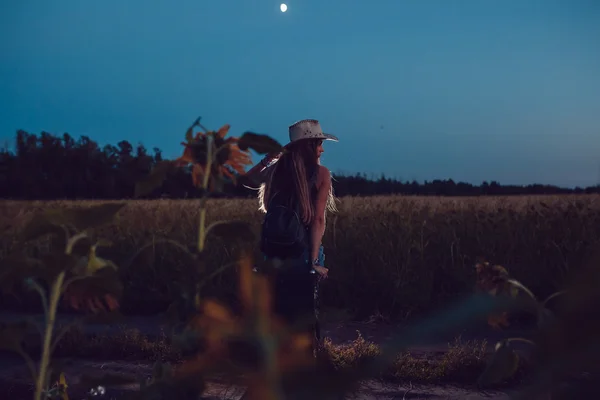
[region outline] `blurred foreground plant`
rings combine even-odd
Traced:
[[[478,287],[494,296],[507,296],[515,300],[512,306],[512,311],[524,311],[536,317],[536,328],[531,339],[520,337],[507,338],[498,342],[486,369],[478,379],[478,385],[482,387],[493,385],[512,377],[518,369],[521,361],[520,353],[515,349],[515,344],[524,343],[531,351],[531,357],[529,361],[535,365],[533,383],[522,393],[522,398],[531,398],[540,392],[548,394],[554,398],[561,398],[557,391],[558,385],[565,379],[577,380],[584,376],[598,377],[600,370],[598,363],[600,356],[600,295],[598,291],[600,284],[600,247],[596,247],[582,273],[575,277],[565,290],[556,292],[540,302],[533,293],[517,280],[510,278],[508,272],[502,266],[491,266],[487,261],[477,264]],[[506,318],[508,312],[504,312],[503,322],[508,326]],[[575,388],[571,388],[569,396],[573,396]],[[489,323],[493,325],[496,319],[492,318]]]
[[[3,324],[0,328],[0,348],[19,353],[25,360],[35,382],[34,400],[66,396],[66,385],[62,376],[63,385],[50,390],[49,385],[52,374],[58,372],[51,364],[52,353],[63,335],[71,328],[73,324],[66,325],[54,335],[58,306],[61,298],[75,308],[87,308],[94,312],[116,310],[119,306],[118,299],[121,295],[122,287],[117,272],[117,266],[112,262],[96,255],[97,247],[109,246],[110,242],[102,239],[94,241],[91,233],[92,229],[109,223],[126,203],[109,203],[87,208],[60,210],[50,210],[34,216],[21,232],[20,241],[22,245],[29,241],[51,234],[57,245],[47,254],[43,254],[38,258],[29,257],[20,249],[3,260],[0,270],[1,289],[6,293],[15,293],[24,284],[27,289],[38,293],[42,303],[45,321],[44,329],[40,330],[38,325],[31,321]],[[41,349],[41,358],[38,368],[23,347],[23,342],[32,327],[38,328],[42,340]]]

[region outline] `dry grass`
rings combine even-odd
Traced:
[[[116,334],[109,335],[105,334],[86,335],[77,328],[73,328],[62,339],[54,354],[54,360],[63,358],[105,361],[140,361],[149,362],[158,361],[178,364],[183,360],[181,353],[172,346],[169,338],[165,334],[153,339],[133,329],[124,329]],[[393,363],[381,374],[380,379],[389,382],[438,383],[472,384],[485,367],[486,341],[473,341],[463,342],[458,337],[455,342],[449,346],[447,352],[440,354],[423,354],[416,356],[408,352],[399,355]],[[337,370],[355,367],[381,353],[379,345],[366,340],[358,333],[357,338],[345,344],[334,344],[329,338],[325,338],[323,344],[325,359],[333,369]],[[29,346],[26,352],[35,357],[39,355],[39,348]]]
[[[393,362],[380,378],[388,382],[439,383],[472,384],[485,368],[486,364],[486,352],[487,342],[479,340],[463,342],[458,337],[453,344],[449,345],[448,350],[442,354],[423,354],[417,357],[409,352],[399,354]],[[377,344],[367,341],[359,334],[355,340],[347,344],[341,345],[334,345],[327,337],[324,342],[324,347],[330,360],[335,368],[344,368],[356,366],[363,362],[380,354],[381,350]]]
[[[71,329],[61,340],[54,353],[54,357],[72,357],[87,358],[99,360],[134,360],[178,362],[181,358],[181,354],[172,346],[170,338],[164,333],[154,339],[144,335],[137,329],[124,329],[113,335],[98,335],[86,336],[81,329]]]
[[[322,303],[327,306],[349,309],[361,317],[375,313],[404,317],[427,311],[473,290],[475,257],[481,256],[507,267],[512,275],[541,297],[562,288],[569,274],[575,273],[592,244],[600,238],[600,195],[564,196],[460,198],[428,198],[397,196],[341,199],[339,215],[329,218],[325,237],[326,263],[331,269],[330,280],[323,286]],[[174,249],[158,242],[162,238],[169,238],[193,246],[197,234],[198,200],[159,200],[155,201],[132,201],[121,211],[119,221],[97,233],[111,239],[116,246],[101,251],[120,265],[126,292],[121,303],[123,312],[145,314],[164,310],[179,292],[177,282],[188,276],[183,256]],[[3,201],[0,210],[0,229],[6,228],[0,239],[0,258],[14,248],[15,235],[35,211],[51,207],[87,206],[93,202],[39,202]],[[261,217],[255,200],[214,200],[209,203],[209,221],[232,218],[249,221],[258,233]],[[211,280],[204,294],[231,301],[235,298],[235,271],[229,270]],[[215,239],[208,242],[208,258],[211,269],[233,260],[236,249]],[[19,304],[9,298],[2,299],[3,306],[18,309],[37,307],[37,299],[32,297]],[[46,251],[52,243],[45,238],[31,245],[27,251],[34,253]],[[130,265],[126,263],[136,250],[152,240],[156,243]]]
[[[177,362],[182,359],[180,352],[172,345],[170,336],[163,332],[156,337],[151,337],[136,329],[123,327],[115,333],[109,334],[86,334],[80,326],[74,324],[61,338],[53,353],[54,358],[82,358],[107,361],[112,360],[135,361],[144,360],[148,362],[159,361]],[[41,352],[41,344],[37,330],[33,330],[24,339],[23,343],[25,351],[34,359],[39,359]]]

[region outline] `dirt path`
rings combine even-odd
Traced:
[[[358,393],[347,398],[359,400],[392,399],[509,399],[508,394],[501,392],[480,393],[472,389],[427,385],[414,386],[409,383],[405,385],[389,385],[374,381],[366,381]],[[381,344],[394,335],[402,332],[406,327],[399,324],[373,323],[361,322],[323,321],[322,335],[331,339],[334,344],[341,344],[357,339],[357,330],[367,340]],[[83,373],[95,374],[106,372],[151,377],[151,364],[144,362],[102,362],[80,359],[67,360],[64,370],[66,377],[72,388],[76,387],[79,380]],[[129,316],[123,320],[111,325],[86,325],[85,330],[91,334],[107,334],[116,333],[124,329],[137,329],[143,334],[152,337],[168,331],[168,327],[157,317],[141,317]],[[447,351],[449,342],[452,342],[457,335],[461,335],[464,340],[493,336],[489,344],[490,348],[495,342],[494,336],[498,338],[505,336],[508,332],[487,332],[483,337],[480,331],[464,330],[438,337],[434,337],[427,343],[411,347],[410,350],[413,355],[432,356]],[[20,358],[4,354],[0,356],[0,379],[23,383],[31,380]],[[207,389],[206,398],[219,399],[239,399],[243,392],[243,388],[212,381]],[[107,388],[107,392],[101,398],[118,398],[124,391],[137,389],[135,387]],[[0,322],[11,322],[22,320],[25,315],[16,313],[0,313]],[[59,316],[57,324],[61,325],[73,322],[76,316]],[[42,315],[26,315],[32,320],[41,325],[43,321]],[[11,399],[18,399],[18,391],[11,394]],[[75,394],[83,396],[84,392]]]
[[[334,344],[342,344],[356,339],[359,332],[367,340],[379,344],[383,343],[392,336],[399,335],[410,326],[405,324],[396,323],[347,321],[332,319],[325,316],[321,323],[322,337],[330,338]],[[411,351],[445,351],[450,343],[460,336],[463,341],[470,340],[479,340],[486,339],[492,348],[496,341],[509,336],[527,336],[527,332],[522,329],[505,329],[501,331],[480,326],[467,328],[450,332],[429,335],[426,343],[411,348]],[[169,334],[169,326],[157,316],[127,316],[122,319],[111,324],[85,324],[85,331],[90,334],[113,334],[126,329],[137,329],[144,335],[151,337],[157,337],[163,333]],[[34,322],[42,328],[45,320],[42,314],[28,314],[8,312],[0,312],[0,322],[15,322],[26,318]],[[75,321],[81,316],[73,315],[58,315],[56,325],[61,326]]]
[[[507,392],[496,391],[480,392],[473,389],[449,386],[433,385],[414,385],[410,383],[401,385],[395,384],[386,384],[376,381],[365,381],[356,393],[346,396],[348,400],[427,399],[431,400],[438,399],[471,399],[506,400],[510,398]],[[74,360],[65,366],[64,371],[67,381],[71,387],[70,398],[82,398],[87,394],[78,388],[79,378],[83,374],[95,375],[105,373],[112,373],[151,377],[151,365],[143,363],[119,362],[106,362],[102,363],[86,360]],[[245,387],[228,384],[221,382],[213,381],[208,383],[207,388],[203,395],[203,399],[236,400],[240,399],[244,393]],[[138,390],[138,384],[118,387],[107,387],[104,396],[99,396],[99,399],[118,399],[126,393],[131,391]],[[24,396],[9,386],[8,391],[11,400],[24,400],[30,398]]]

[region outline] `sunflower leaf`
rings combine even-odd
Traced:
[[[267,154],[272,153],[281,152],[283,148],[281,144],[274,139],[267,135],[250,132],[245,132],[240,138],[238,142],[238,147],[244,151],[250,149],[260,154]]]

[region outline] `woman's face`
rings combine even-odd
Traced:
[[[316,151],[317,161],[320,165],[320,157],[321,155],[324,151],[323,145],[323,141],[319,141],[317,144]]]

